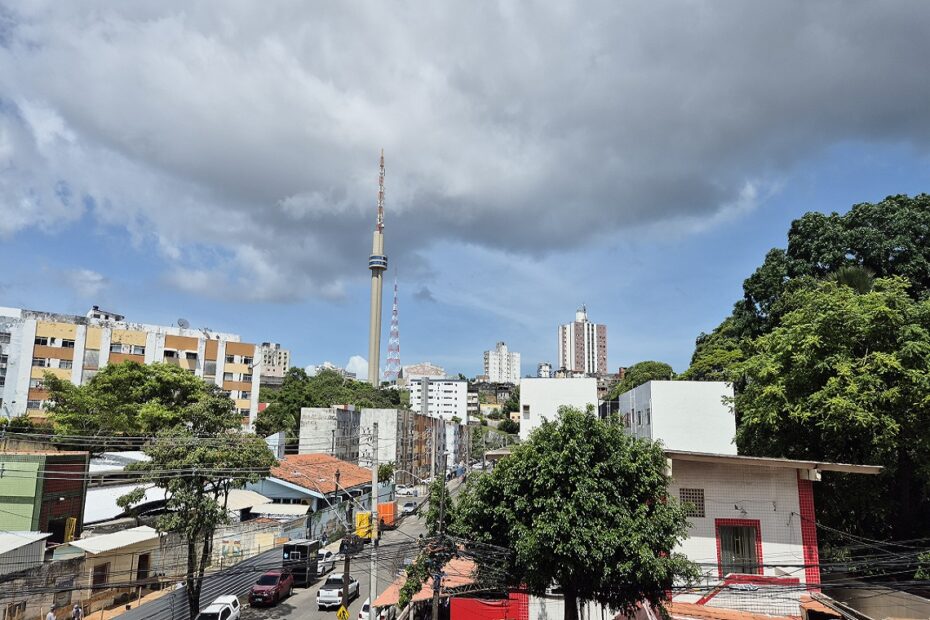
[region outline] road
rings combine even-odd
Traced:
[[[396,530],[390,530],[383,533],[379,548],[378,583],[378,591],[382,591],[392,582],[399,571],[403,569],[406,561],[412,561],[418,552],[418,536],[427,532],[424,519],[425,505],[418,514],[405,517]],[[309,620],[330,620],[336,617],[337,609],[321,611],[317,608],[315,596],[324,579],[320,579],[312,587],[296,589],[291,597],[274,607],[266,608],[252,608],[245,604],[242,613],[242,620],[279,620],[289,618],[299,618]],[[359,580],[360,596],[349,605],[349,619],[356,620],[364,602],[369,596],[369,581],[371,549],[367,544],[363,551],[352,559],[350,574]],[[460,482],[456,481],[449,484],[450,493],[454,494],[459,490]],[[342,565],[341,561],[331,574],[342,574]],[[403,504],[408,498],[399,498],[398,504]]]

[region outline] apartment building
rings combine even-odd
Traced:
[[[262,378],[276,378],[283,379],[290,367],[290,351],[281,347],[279,343],[262,342],[261,347],[262,370],[261,374]]]
[[[409,384],[411,409],[418,412],[450,421],[456,418],[461,422],[466,421],[468,399],[467,394],[468,382],[464,380],[441,379],[435,380],[424,377]]]
[[[519,384],[521,375],[521,360],[519,352],[510,352],[505,342],[498,342],[493,350],[484,351],[484,375],[488,377],[488,381],[495,383],[508,383]]]
[[[43,387],[42,380],[47,372],[78,385],[85,384],[108,364],[132,361],[142,364],[161,362],[180,366],[227,391],[246,425],[253,423],[257,414],[259,381],[262,365],[260,346],[241,342],[237,334],[192,329],[187,326],[160,326],[126,321],[124,316],[94,307],[84,316],[69,315],[15,308],[0,307],[0,417],[43,416],[48,393]]]
[[[582,373],[586,375],[595,375],[607,372],[607,325],[598,324],[588,321],[586,307],[583,306],[576,311],[575,322],[559,325],[558,336],[558,354],[560,370],[570,373]]]

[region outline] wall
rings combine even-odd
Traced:
[[[532,430],[539,426],[544,419],[556,420],[559,406],[571,406],[584,410],[590,405],[597,406],[597,381],[593,378],[555,379],[525,378],[522,383],[520,393],[520,437],[524,442]]]
[[[68,591],[57,594],[49,591],[49,586],[65,588],[74,586],[83,564],[83,557],[74,559],[45,563],[33,569],[0,576],[0,612],[5,611],[9,605],[25,604],[25,619],[44,618],[52,604],[59,605],[58,618],[70,617],[70,605],[80,600],[79,594]]]
[[[341,407],[331,407],[327,408],[301,408],[298,454],[319,453],[330,453],[339,459],[354,463],[358,462],[360,446],[360,430],[361,412]]]
[[[791,565],[777,569],[773,566],[763,567],[763,574],[774,577],[791,577],[805,583],[804,556],[800,514],[798,470],[790,468],[781,468],[694,462],[672,460],[672,481],[669,488],[670,495],[678,499],[681,487],[703,489],[705,501],[705,518],[689,517],[690,527],[688,537],[677,549],[699,564],[706,584],[717,584],[720,580],[715,523],[717,519],[738,519],[758,521],[762,542],[761,563]]]
[[[374,422],[378,422],[378,460],[379,464],[399,462],[398,426],[400,415],[398,409],[374,408],[361,409],[360,418],[361,433],[370,433]],[[371,467],[371,444],[364,445],[364,439],[360,446],[358,464],[363,467]]]
[[[42,564],[44,560],[45,548],[46,544],[44,539],[40,539],[26,544],[1,554],[0,555],[0,576],[33,568]],[[14,532],[13,535],[18,537],[22,535]]]

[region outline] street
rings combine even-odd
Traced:
[[[424,504],[416,515],[406,516],[396,530],[389,530],[383,533],[379,546],[378,587],[380,593],[395,579],[398,572],[403,569],[406,561],[412,561],[418,553],[418,537],[426,532]],[[241,620],[277,620],[287,618],[298,618],[311,620],[336,618],[337,608],[322,611],[318,610],[315,597],[320,586],[329,575],[341,574],[343,565],[340,561],[334,570],[308,588],[297,588],[292,596],[273,607],[252,608],[244,602]],[[366,545],[360,554],[352,558],[350,574],[359,581],[359,596],[349,604],[349,619],[356,620],[364,602],[369,597],[371,545]],[[461,484],[456,481],[449,484],[450,492],[455,493]]]

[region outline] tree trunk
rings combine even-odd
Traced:
[[[188,539],[187,544],[187,573],[185,577],[186,591],[188,602],[190,618],[194,619],[199,612],[199,603],[200,591],[199,584],[195,584],[194,580],[195,568],[195,561],[197,552],[194,540]]]
[[[563,586],[564,611],[563,620],[579,620],[578,598],[574,588]]]

